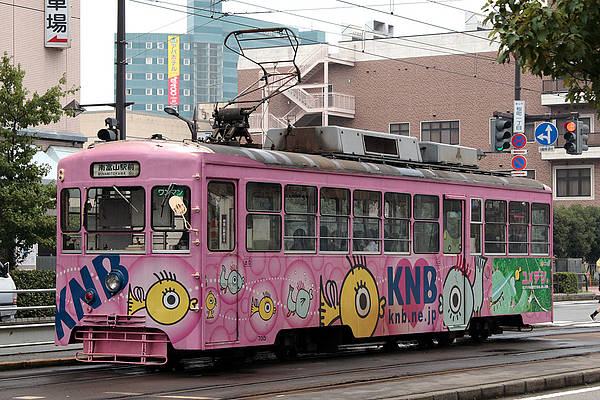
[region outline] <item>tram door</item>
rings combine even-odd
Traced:
[[[465,226],[464,219],[465,211],[465,198],[457,196],[444,196],[443,207],[443,255],[451,257],[453,264],[461,268],[465,268],[466,264],[466,258],[464,242]],[[466,316],[466,302],[472,301],[472,292],[470,282],[468,276],[460,271],[454,270],[449,273],[444,284],[444,295],[449,297],[443,301],[449,301],[449,311],[445,307],[444,312],[450,312],[453,316],[444,322],[447,324],[452,323],[447,327],[451,330],[465,329],[468,319]]]
[[[236,216],[237,200],[237,181],[223,180],[209,180],[207,187],[207,226],[208,232],[207,243],[209,251],[207,255],[205,276],[206,282],[206,306],[207,312],[205,330],[205,343],[227,343],[239,340],[239,298],[244,281],[243,265],[240,265],[237,254],[236,236],[237,226]]]

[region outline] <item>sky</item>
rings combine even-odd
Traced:
[[[273,26],[284,25],[292,26],[305,30],[321,30],[327,32],[327,40],[334,43],[340,38],[339,34],[345,25],[365,26],[368,21],[377,20],[394,26],[395,36],[435,33],[464,30],[466,11],[479,13],[486,0],[304,0],[300,2],[296,0],[223,0],[223,11],[233,13],[245,13],[249,17],[273,22]],[[81,104],[114,102],[114,36],[116,32],[117,0],[81,0]],[[139,34],[158,32],[183,34],[187,31],[185,8],[186,0],[126,0],[126,32]]]

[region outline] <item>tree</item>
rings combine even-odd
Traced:
[[[535,0],[489,0],[483,8],[488,15],[485,21],[492,24],[493,30],[490,37],[499,38],[500,44],[497,61],[505,64],[512,54],[516,57],[522,69],[540,77],[548,76],[554,79],[563,79],[568,90],[567,99],[572,102],[586,102],[600,111],[600,25],[600,3],[596,0],[557,0],[546,2]]]
[[[600,207],[590,206],[583,207],[579,203],[567,208],[562,206],[554,208],[553,233],[553,244],[554,254],[560,258],[582,258],[589,263],[595,265],[596,260],[600,257]]]
[[[59,84],[50,88],[41,96],[36,91],[31,95],[23,85],[24,72],[19,65],[13,66],[11,58],[5,52],[0,61],[0,261],[8,262],[12,268],[24,259],[24,253],[37,243],[47,246],[54,246],[56,234],[56,225],[55,218],[48,215],[48,210],[56,207],[56,186],[42,184],[42,177],[48,172],[48,167],[35,164],[32,159],[38,148],[33,145],[35,137],[22,131],[25,128],[59,121],[62,114],[62,107],[59,100],[69,94],[75,93],[76,89],[63,90],[61,86],[67,82],[64,76],[59,80]]]

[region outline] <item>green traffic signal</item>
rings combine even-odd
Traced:
[[[510,148],[510,142],[512,135],[512,120],[505,118],[492,118],[490,121],[490,134],[491,152],[502,152],[506,149]]]

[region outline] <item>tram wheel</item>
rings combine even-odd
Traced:
[[[426,337],[421,337],[417,339],[418,347],[424,349],[432,348],[433,346],[433,339],[429,336],[424,336]]]
[[[450,345],[455,341],[455,337],[449,333],[441,333],[436,336],[436,339],[438,346],[445,347]]]
[[[382,348],[384,352],[394,352],[399,350],[398,341],[396,340],[386,340],[383,345]]]
[[[295,346],[291,345],[280,345],[276,350],[276,354],[277,358],[281,361],[286,361],[293,360],[297,358],[297,350]]]
[[[485,330],[476,330],[471,332],[470,331],[470,335],[473,340],[480,343],[486,341],[489,336],[489,331]]]

